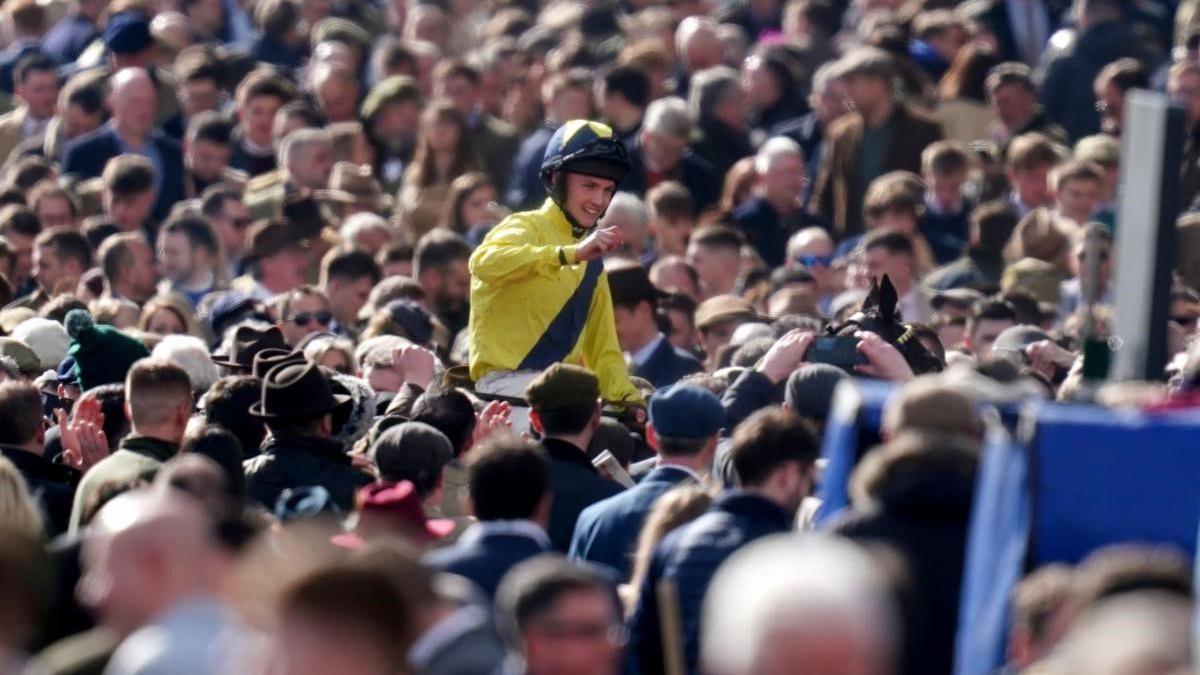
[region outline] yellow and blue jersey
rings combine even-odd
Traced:
[[[472,274],[469,330],[470,342],[470,377],[475,381],[495,370],[542,369],[557,361],[586,366],[598,375],[602,398],[609,401],[642,401],[639,391],[632,385],[616,335],[610,291],[599,259],[584,264],[574,258],[577,244],[565,213],[549,198],[540,209],[512,214],[492,229],[473,254],[468,265]]]

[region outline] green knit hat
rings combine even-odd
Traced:
[[[150,355],[144,344],[109,325],[96,325],[88,311],[76,308],[68,313],[64,322],[68,335],[73,339],[67,354],[74,357],[81,390],[86,391],[100,385],[123,382],[128,370],[137,361]]]

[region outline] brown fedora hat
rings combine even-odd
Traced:
[[[236,329],[230,353],[225,355],[214,355],[210,358],[215,364],[231,368],[243,369],[249,372],[253,369],[255,358],[259,352],[270,349],[276,349],[287,350],[287,345],[279,328],[272,326],[265,329],[260,329],[249,326],[241,326]]]
[[[345,204],[364,204],[376,210],[385,211],[391,209],[393,202],[392,197],[383,191],[378,181],[374,178],[372,168],[367,165],[360,165],[344,161],[336,164],[331,173],[328,190],[319,191],[315,194],[322,200]]]
[[[349,397],[335,395],[319,367],[314,364],[284,364],[269,371],[263,382],[261,400],[249,409],[251,415],[266,419],[311,417],[326,414],[348,401]]]

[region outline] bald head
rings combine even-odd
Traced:
[[[800,672],[833,675],[886,675],[894,670],[896,619],[882,575],[867,554],[846,540],[811,534],[802,536],[782,535],[761,540],[738,551],[717,573],[705,599],[701,651],[704,670],[715,675],[769,675]]]
[[[132,67],[120,70],[111,78],[110,87],[109,106],[112,111],[115,125],[123,140],[129,143],[144,143],[148,141],[156,118],[157,92],[153,81],[145,69]]]
[[[172,489],[137,489],[118,496],[101,508],[85,532],[83,544],[84,573],[79,583],[78,594],[83,602],[98,611],[103,623],[121,635],[126,635],[185,597],[212,590],[212,563],[215,550],[210,521],[196,501]]]
[[[719,37],[716,26],[709,18],[690,16],[680,22],[676,32],[676,45],[677,55],[690,73],[721,65],[723,61],[724,49]]]

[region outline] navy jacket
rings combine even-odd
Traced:
[[[668,340],[663,339],[655,349],[648,360],[643,364],[633,368],[632,374],[650,381],[657,390],[672,385],[685,376],[702,370],[703,366],[697,358],[684,350],[674,347]]]
[[[634,487],[589,507],[582,512],[577,521],[569,555],[573,559],[580,559],[605,565],[617,571],[623,580],[629,579],[632,573],[632,554],[646,517],[659,497],[674,487],[692,478],[692,474],[685,469],[671,466],[660,466],[652,471]]]
[[[76,488],[81,474],[73,468],[54,463],[44,457],[19,448],[0,446],[0,455],[12,462],[24,478],[32,495],[38,502],[45,519],[47,535],[54,536],[67,531]]]
[[[698,672],[701,608],[709,585],[719,566],[741,547],[759,538],[789,531],[792,525],[793,516],[773,502],[749,492],[735,490],[721,494],[706,513],[694,521],[671,532],[655,550],[647,576],[639,590],[638,604],[630,621],[631,639],[630,658],[637,661],[634,670],[646,675],[664,673],[656,589],[661,580],[673,581],[677,591],[683,636],[685,672],[691,675]]]
[[[558,125],[546,123],[521,142],[512,166],[509,183],[506,190],[505,201],[509,207],[517,211],[529,210],[541,206],[547,195],[541,180],[541,167],[546,149]]]
[[[431,551],[422,558],[425,564],[440,571],[456,574],[472,581],[486,594],[489,600],[493,599],[501,580],[510,569],[519,563],[548,551],[549,541],[538,527],[536,537],[505,524],[484,521],[471,525],[452,546]],[[538,525],[527,522],[528,528],[532,531]]]
[[[746,236],[747,240],[756,250],[769,268],[780,267],[785,262],[787,241],[790,236],[797,231],[812,226],[827,227],[823,220],[801,209],[796,211],[788,220],[783,220],[771,205],[763,197],[755,196],[733,210],[733,217],[737,225]]]
[[[66,148],[63,163],[63,173],[76,175],[84,179],[100,177],[109,160],[122,154],[121,144],[110,124],[106,125],[70,143]],[[183,182],[184,168],[181,144],[156,130],[149,141],[156,147],[162,161],[163,175],[156,177],[158,188],[153,214],[155,221],[163,221],[175,203],[184,199],[184,187]]]
[[[11,44],[0,53],[0,88],[11,95],[15,89],[14,76],[15,67],[21,59],[31,55],[44,53],[38,41],[26,40],[20,40]]]
[[[692,197],[697,214],[716,202],[719,197],[722,177],[718,175],[711,163],[688,149],[682,156],[674,171],[664,179],[679,181],[688,190]],[[631,170],[618,189],[643,197],[648,190],[646,171],[642,158],[640,139],[630,151]]]
[[[553,497],[548,534],[554,550],[565,553],[569,550],[578,515],[589,506],[621,492],[620,485],[601,476],[591,463],[584,450],[562,440],[547,438],[541,444],[551,459],[549,479],[549,486]]]
[[[961,256],[966,248],[969,234],[969,215],[972,208],[969,203],[964,202],[961,210],[955,213],[936,213],[927,208],[918,223],[918,230],[926,238],[936,263],[940,265],[949,263]]]
[[[76,12],[72,11],[51,28],[42,39],[42,49],[60,65],[72,64],[99,34],[97,26],[89,19]]]

